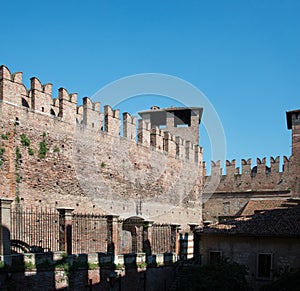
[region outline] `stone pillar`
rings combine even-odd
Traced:
[[[176,252],[174,253],[179,254],[179,235],[180,225],[178,224],[171,224],[171,238],[172,248],[172,252]]]
[[[112,253],[114,256],[117,255],[118,255],[119,248],[118,247],[118,220],[119,216],[113,215],[108,215],[107,218],[107,251]]]
[[[151,255],[152,255],[152,243],[153,225],[153,221],[144,221],[143,230],[143,252],[147,253],[146,254],[146,256]]]
[[[0,198],[0,217],[1,221],[0,222],[1,226],[0,237],[0,253],[1,257],[2,257],[6,255],[10,255],[11,253],[10,231],[11,227],[11,204],[13,200],[9,198]]]
[[[59,213],[59,250],[61,251],[65,251],[68,255],[73,253],[72,252],[72,213],[74,210],[74,208],[62,207],[58,208],[57,209]]]
[[[196,231],[197,228],[199,228],[199,224],[195,223],[189,223],[190,231],[193,235],[193,247],[192,245],[193,252],[193,256],[194,262],[195,262],[200,264],[201,261],[200,256],[200,238]]]

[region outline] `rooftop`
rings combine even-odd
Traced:
[[[205,234],[224,235],[247,236],[295,237],[300,238],[300,199],[286,199],[284,200],[269,200],[249,202],[249,206],[244,209],[244,215],[248,216],[242,216],[225,222],[207,225],[200,231]],[[253,208],[256,204],[257,209]],[[253,215],[247,215],[251,213]]]

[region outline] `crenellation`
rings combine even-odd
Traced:
[[[136,141],[137,132],[136,123],[136,116],[131,116],[128,112],[124,112],[126,113],[123,113],[123,136],[128,139],[134,141]]]
[[[12,79],[12,75],[10,71],[6,66],[2,65],[0,67],[0,80],[5,79],[11,81]]]
[[[48,84],[44,84],[42,90],[44,93],[49,94],[52,98],[52,94],[53,86],[51,83],[46,83]]]
[[[226,160],[226,175],[232,177],[236,174],[237,174],[236,171],[236,161],[235,159],[230,162],[229,160]]]
[[[259,158],[255,159],[257,160],[257,164],[256,168],[257,166],[256,174],[260,175],[268,173],[266,166],[266,159],[265,156],[262,160]]]
[[[194,145],[194,162],[197,164],[202,162],[202,155],[203,151],[202,153],[203,148],[198,145]]]
[[[170,132],[166,131],[164,131],[164,149],[167,153],[168,151],[169,156],[174,157],[176,157],[176,145],[175,136],[173,136]]]
[[[43,86],[39,79],[37,77],[33,77],[29,80],[31,81],[30,83],[31,85],[30,90],[37,90],[43,92]]]
[[[282,170],[283,172],[287,172],[287,173],[289,172],[290,164],[290,159],[289,161],[288,157],[284,156],[283,159],[283,166]]]
[[[118,110],[113,110],[110,105],[105,105],[104,108],[104,117],[105,123],[104,125],[105,131],[111,135],[116,136],[120,136],[120,128],[121,124],[120,117],[120,111]]]
[[[143,119],[139,119],[138,122],[138,142],[145,146],[149,147],[150,145],[150,134],[151,126],[150,122],[148,122]]]
[[[194,154],[194,145],[189,141],[185,141],[185,159],[189,161],[193,159],[194,159],[193,152]]]
[[[22,80],[23,74],[22,72],[16,72],[11,75],[11,80],[14,82],[22,84]]]
[[[212,177],[217,176],[222,176],[222,169],[220,165],[220,160],[215,161],[217,162],[211,161],[211,175]]]
[[[242,159],[241,162],[241,174],[251,175],[249,174],[251,174],[251,168],[252,160],[250,157],[249,159],[245,160],[247,159]]]
[[[84,127],[90,129],[97,131],[101,130],[102,124],[102,122],[100,110],[100,104],[99,102],[95,103],[92,102],[90,98],[84,96],[83,100],[82,113],[82,117],[80,118]]]
[[[77,100],[77,94],[75,93],[69,94],[67,90],[64,88],[59,88],[59,113],[59,117],[61,117],[63,121],[75,127],[76,123]]]
[[[271,173],[278,173],[280,171],[279,168],[280,162],[280,158],[278,155],[275,159],[272,157],[270,157],[270,161]]]
[[[176,136],[175,138],[176,142],[176,157],[181,160],[185,160],[185,146],[184,141],[180,136]]]
[[[152,128],[150,132],[150,145],[154,147],[154,148],[160,152],[162,152],[164,149],[164,134],[162,130],[157,127],[153,128]]]
[[[22,106],[22,98],[27,99],[28,99],[28,93],[26,88],[24,84],[17,82],[13,81],[15,77],[19,80],[20,78],[20,73],[15,74],[18,76],[13,76],[7,67],[1,65],[0,70],[0,100],[1,100],[15,104],[19,106]]]
[[[28,105],[31,109],[46,113],[47,114],[51,114],[51,110],[52,96],[52,84],[47,84],[47,86],[43,86],[39,79],[35,77],[34,77],[30,79],[31,81],[31,86],[29,92],[29,98],[31,102],[29,104],[29,100],[26,100],[27,104],[23,100],[22,104],[24,106]],[[45,93],[45,89],[46,87],[46,91]],[[25,103],[24,105],[23,102]]]

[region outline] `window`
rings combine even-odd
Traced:
[[[258,254],[257,261],[257,277],[260,278],[270,279],[271,277],[272,258],[272,254]]]
[[[221,251],[210,251],[209,254],[209,262],[213,264],[216,264],[221,263],[221,259],[222,255]]]
[[[22,99],[22,106],[28,108],[29,108],[29,105],[27,101],[23,98]]]

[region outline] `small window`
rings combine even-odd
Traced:
[[[22,99],[22,106],[28,108],[29,108],[29,105],[27,101],[23,98]]]
[[[217,264],[221,263],[222,254],[221,251],[210,251],[209,254],[209,262],[213,264]]]
[[[44,107],[41,108],[42,112],[44,112]]]
[[[272,254],[258,254],[257,263],[257,277],[260,278],[270,279],[271,277],[272,259]]]

